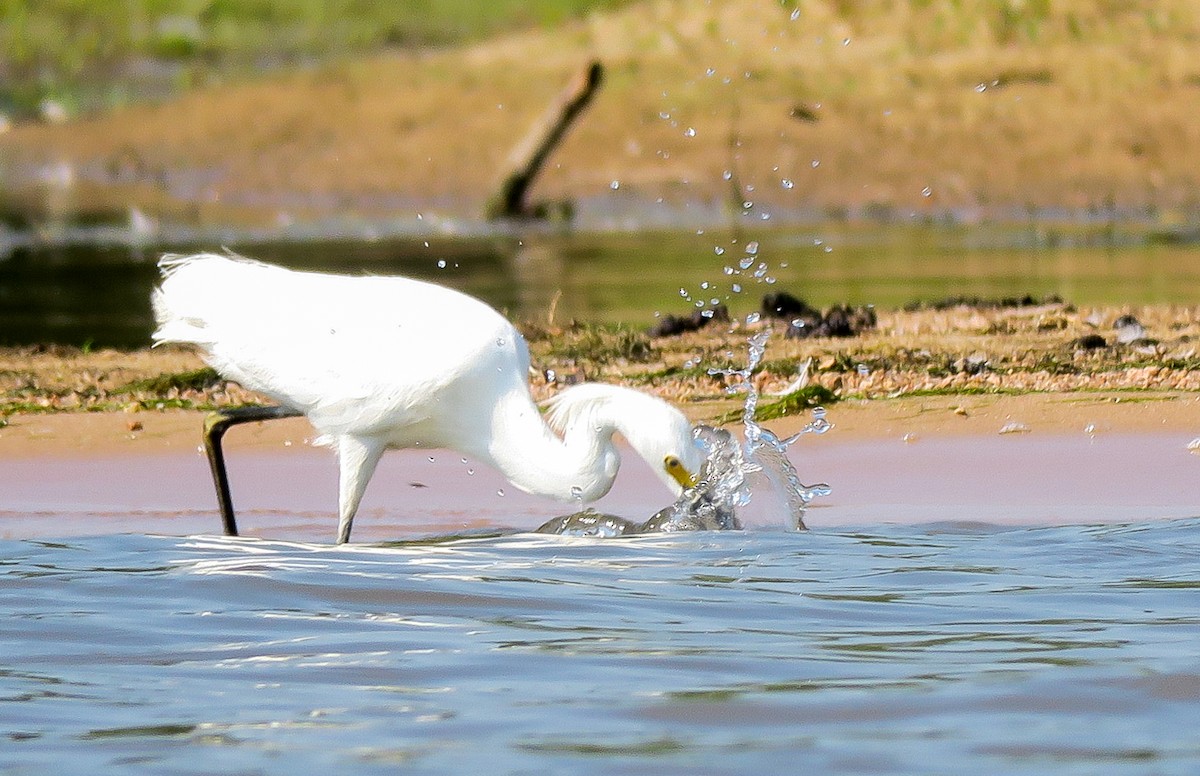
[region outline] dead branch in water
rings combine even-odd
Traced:
[[[562,139],[570,125],[589,103],[603,79],[603,65],[598,61],[594,61],[577,74],[509,155],[506,169],[499,189],[489,200],[486,210],[487,217],[491,220],[503,218],[539,218],[547,216],[545,204],[531,206],[526,199],[534,180],[549,156]]]

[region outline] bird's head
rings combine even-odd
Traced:
[[[621,429],[627,440],[639,455],[648,462],[660,479],[677,495],[696,484],[704,456],[694,436],[691,424],[680,411],[668,404],[657,399],[651,399],[652,404],[648,405],[639,422]]]
[[[677,495],[696,483],[705,456],[695,438],[691,424],[679,410],[661,399],[629,388],[591,383],[571,387],[550,401],[549,425],[565,436],[570,436],[572,429],[588,429],[583,433],[619,432],[639,456],[649,464],[659,478]]]

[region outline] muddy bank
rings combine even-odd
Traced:
[[[943,309],[878,311],[874,326],[845,337],[788,337],[791,321],[766,319],[753,324],[725,322],[677,336],[653,337],[645,329],[577,323],[520,323],[529,343],[534,371],[530,383],[539,401],[574,383],[585,380],[625,384],[648,391],[679,404],[696,419],[709,421],[737,410],[742,399],[725,391],[736,379],[712,371],[745,365],[748,335],[769,326],[773,332],[754,384],[764,395],[759,416],[767,417],[803,409],[809,398],[841,402],[909,397],[978,397],[1036,394],[1129,394],[1125,400],[1156,400],[1158,394],[1186,398],[1200,393],[1200,308],[1179,306],[1087,307],[1055,303],[989,308],[961,305]],[[218,377],[191,351],[167,347],[128,352],[57,347],[0,348],[0,419],[55,412],[123,411],[133,415],[148,411],[213,408],[262,401],[258,396]]]

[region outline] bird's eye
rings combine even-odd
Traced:
[[[670,470],[682,468],[682,463],[678,458],[672,455],[667,455],[664,460],[664,464],[667,469]]]

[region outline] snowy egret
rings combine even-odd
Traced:
[[[629,388],[590,383],[569,388],[551,400],[545,420],[532,399],[528,379],[530,360],[525,340],[508,320],[479,300],[435,284],[399,277],[348,276],[294,271],[231,255],[164,255],[159,265],[164,280],[153,296],[157,343],[191,343],[220,374],[279,402],[282,407],[256,407],[216,412],[206,422],[205,437],[227,533],[236,533],[220,442],[224,431],[233,424],[304,414],[337,453],[340,470],[338,543],[348,542],[355,511],[385,448],[448,448],[489,463],[523,491],[561,500],[591,502],[609,492],[621,461],[612,438],[618,432],[676,494],[693,484],[703,458],[685,416],[667,402]]]

